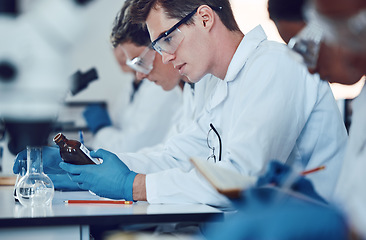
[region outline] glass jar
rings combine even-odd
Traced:
[[[51,180],[48,176],[44,174],[43,170],[42,153],[42,147],[33,147],[27,146],[27,171],[26,175],[21,178],[18,183],[16,187],[16,191],[17,197],[20,203],[24,206],[30,207],[47,206],[51,204],[54,194],[54,186]]]

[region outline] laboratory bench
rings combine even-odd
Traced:
[[[113,227],[145,226],[170,223],[196,223],[219,222],[223,220],[224,215],[222,211],[213,207],[201,204],[149,204],[146,202],[135,202],[132,204],[69,204],[65,203],[66,200],[81,199],[92,200],[101,198],[91,194],[87,191],[55,191],[54,197],[51,206],[38,208],[25,207],[13,199],[13,186],[0,186],[0,239],[19,239],[23,238],[32,239],[89,239],[90,233],[94,226],[100,228],[104,227],[107,229]]]

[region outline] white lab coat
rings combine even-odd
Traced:
[[[222,143],[222,160],[215,164],[246,175],[255,176],[259,174],[270,160],[274,159],[298,165],[303,170],[325,165],[327,169],[310,176],[318,192],[325,197],[329,197],[333,192],[339,173],[347,137],[342,119],[328,83],[319,80],[317,76],[310,75],[305,67],[291,58],[285,45],[268,41],[262,28],[258,26],[244,37],[233,57],[224,80],[218,82],[206,104],[202,115],[182,133],[170,138],[163,151],[145,154],[118,154],[131,170],[146,174],[147,201],[151,203],[201,203],[219,206],[229,205],[228,199],[218,193],[190,164],[189,157],[196,156],[205,159],[211,154],[206,138],[212,122],[221,135]]]
[[[119,116],[119,119],[113,123],[113,126],[103,128],[96,133],[92,146],[96,149],[101,148],[114,152],[134,152],[145,147],[153,146],[163,141],[173,123],[173,117],[178,110],[182,107],[182,93],[181,88],[177,87],[170,91],[165,91],[154,83],[145,79],[134,96],[134,100],[125,107]]]
[[[202,112],[204,105],[218,81],[222,81],[210,74],[205,75],[200,82],[195,83],[193,87],[187,83],[184,85],[183,92],[183,103],[181,108],[176,113],[174,117],[174,123],[168,133],[164,141],[161,143],[152,147],[149,147],[139,150],[139,153],[143,153],[145,154],[149,152],[159,151],[164,149],[165,144],[168,139],[176,135],[181,133],[189,126],[195,121]]]
[[[360,94],[352,103],[353,112],[348,145],[346,152],[345,159],[335,193],[335,201],[346,213],[350,220],[352,225],[356,227],[357,231],[362,234],[362,238],[366,238],[366,157],[366,86],[364,86]]]
[[[199,82],[195,83],[193,89],[190,84],[185,84],[183,91],[183,106],[181,107],[181,111],[177,113],[175,119],[177,120],[167,135],[167,139],[180,133],[195,121],[202,112],[204,106],[211,94],[213,89],[216,85],[221,80],[217,78],[210,74],[205,75]]]

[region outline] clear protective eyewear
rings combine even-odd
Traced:
[[[180,44],[183,40],[184,38],[184,34],[177,28],[188,21],[194,16],[198,9],[198,7],[182,19],[167,31],[161,34],[157,39],[152,42],[152,46],[156,52],[157,51],[161,56],[164,52],[170,54],[174,54]],[[221,7],[213,7],[209,6],[214,10],[219,11],[223,8]]]
[[[207,143],[208,147],[212,150],[212,154],[207,158],[207,161],[212,161],[216,164],[216,160],[221,161],[221,155],[222,145],[221,138],[218,132],[215,128],[211,122],[210,124],[210,129],[207,135]],[[218,152],[218,159],[216,156],[217,153],[215,151],[217,150]]]
[[[140,72],[144,74],[149,74],[153,68],[153,64],[155,57],[155,51],[150,47],[146,47],[144,51],[142,52],[140,56],[136,57],[133,59],[132,60],[128,59],[127,58],[126,63],[129,67],[138,72]]]

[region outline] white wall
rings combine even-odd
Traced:
[[[99,77],[97,81],[91,83],[89,87],[74,97],[68,97],[67,101],[105,100],[109,102],[113,100],[114,96],[128,83],[127,79],[131,79],[132,76],[123,73],[120,69],[113,55],[112,47],[109,41],[109,37],[111,32],[114,19],[116,15],[123,5],[124,0],[94,0],[85,7],[87,15],[87,21],[86,28],[83,29],[82,36],[76,44],[72,54],[70,75],[79,70],[83,72],[93,67],[96,67]],[[35,3],[45,1],[43,0],[19,0],[20,12],[26,12],[31,10]],[[56,1],[67,1],[65,0],[53,0]]]

